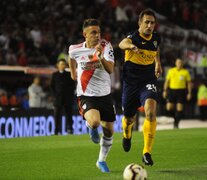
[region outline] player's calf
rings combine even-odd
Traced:
[[[123,136],[122,145],[125,152],[129,152],[131,147],[132,129],[134,122],[130,123],[132,124],[127,124],[125,118],[122,119]]]
[[[91,128],[87,122],[86,121],[86,125],[88,128],[90,137],[93,142],[97,144],[100,142],[100,138],[97,127],[96,129]]]

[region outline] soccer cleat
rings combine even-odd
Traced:
[[[123,148],[125,152],[129,152],[131,147],[131,138],[129,139],[123,138],[122,143]]]
[[[91,126],[90,128],[87,122],[86,125],[87,126],[89,130],[89,134],[92,141],[97,144],[100,142],[100,138],[99,135],[97,127],[96,129],[92,129]]]
[[[96,163],[97,169],[98,167],[101,171],[101,172],[105,173],[109,173],[110,171],[105,161],[102,162],[98,161]]]
[[[148,165],[152,166],[153,165],[153,161],[151,157],[151,154],[147,153],[145,153],[142,158],[143,163],[146,165]]]

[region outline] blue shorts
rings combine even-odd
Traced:
[[[151,98],[157,101],[157,79],[155,75],[155,71],[154,64],[152,65],[138,65],[130,62],[126,62],[124,66],[123,73],[123,87],[122,100],[123,112],[125,116],[130,117],[134,116],[137,112],[137,108],[141,106],[144,106],[146,99]]]

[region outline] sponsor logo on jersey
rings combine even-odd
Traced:
[[[85,60],[85,57],[83,56],[82,55],[81,60]]]
[[[98,69],[102,69],[102,67],[99,61],[92,61],[88,62],[81,62],[80,65],[82,70],[94,70],[98,68]]]

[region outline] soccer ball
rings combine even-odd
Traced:
[[[124,168],[123,176],[124,180],[147,180],[147,173],[143,166],[138,164],[132,163],[128,165],[127,165],[125,169]]]

